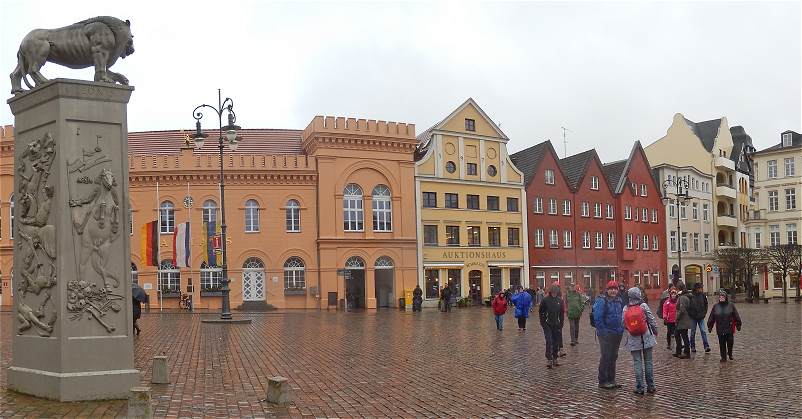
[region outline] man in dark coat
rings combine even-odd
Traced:
[[[726,290],[720,289],[718,293],[718,303],[713,306],[707,321],[708,332],[712,332],[713,325],[715,325],[718,338],[721,358],[720,362],[727,362],[727,355],[731,361],[733,359],[732,351],[734,342],[734,336],[735,330],[741,331],[742,322],[734,303],[729,302],[729,297]]]
[[[686,359],[690,358],[690,345],[688,332],[692,325],[692,320],[689,312],[690,300],[690,296],[683,281],[678,281],[675,286],[678,291],[678,298],[676,312],[676,324],[675,335],[676,349],[673,355],[681,359]]]
[[[420,285],[416,285],[416,287],[413,291],[413,300],[412,298],[413,306],[413,311],[421,311],[422,301],[422,295],[423,293],[421,288]]]
[[[443,310],[445,312],[450,312],[451,310],[451,299],[452,291],[450,286],[446,286],[442,288],[441,295]]]
[[[559,345],[562,341],[562,330],[564,319],[564,307],[559,286],[556,282],[552,285],[547,297],[545,297],[539,307],[539,313],[540,323],[543,329],[546,343],[546,357],[548,361],[547,367],[550,369],[556,366],[560,366],[557,362]]]
[[[704,325],[704,319],[706,315],[708,307],[708,303],[707,298],[703,291],[703,284],[700,282],[696,282],[693,287],[692,293],[690,296],[690,302],[689,313],[692,320],[692,325],[690,331],[690,343],[691,351],[695,353],[696,351],[695,339],[697,327],[698,328],[704,345],[704,349],[707,354],[710,350],[707,336]]]

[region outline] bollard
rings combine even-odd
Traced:
[[[149,419],[153,417],[151,402],[151,391],[150,387],[132,387],[129,391],[128,405],[127,418],[136,419]]]
[[[152,378],[151,382],[154,384],[168,384],[169,382],[168,372],[167,365],[167,356],[163,355],[157,355],[159,356],[154,356],[153,361]]]
[[[279,376],[269,378],[267,393],[267,401],[271,403],[283,406],[289,404],[290,400],[289,388],[289,384],[286,378]]]

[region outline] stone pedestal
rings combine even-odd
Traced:
[[[153,360],[152,373],[151,384],[169,384],[169,379],[167,363],[167,356],[162,355],[160,356],[154,356]]]
[[[128,408],[126,417],[129,419],[151,419],[153,416],[153,412],[151,400],[151,389],[148,387],[134,387],[130,389],[128,401]]]
[[[14,218],[14,332],[11,364],[7,376],[8,388],[27,394],[63,401],[128,398],[129,390],[139,383],[139,372],[134,368],[132,329],[127,142],[127,106],[133,87],[65,79],[56,79],[7,101],[15,117]]]
[[[290,403],[290,397],[289,384],[286,378],[278,376],[268,378],[267,400],[268,402],[282,406],[284,406]]]

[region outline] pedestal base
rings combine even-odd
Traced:
[[[138,370],[120,370],[71,373],[57,373],[40,370],[17,367],[9,367],[7,374],[8,388],[15,391],[35,396],[63,402],[88,400],[127,399],[131,388],[138,385],[140,381],[140,375]]]

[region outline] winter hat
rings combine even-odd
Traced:
[[[614,280],[610,280],[607,284],[606,288],[609,289],[613,288],[618,289],[618,283]]]
[[[726,297],[725,298],[725,302],[728,302],[729,298],[729,294],[728,293],[725,289],[722,288],[717,291],[717,293],[718,295]]]
[[[627,293],[629,300],[629,304],[632,305],[638,305],[643,302],[641,292],[639,288],[637,287],[631,287],[627,292]]]

